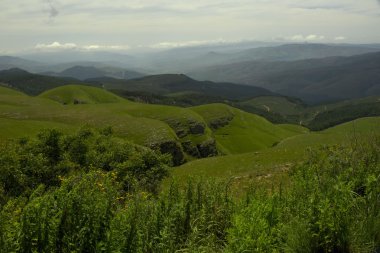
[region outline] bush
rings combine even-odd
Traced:
[[[84,173],[94,170],[111,171],[115,172],[118,180],[122,182],[125,190],[132,190],[137,185],[151,191],[156,191],[159,183],[166,175],[170,159],[167,155],[160,155],[147,148],[135,145],[125,140],[114,137],[109,129],[99,132],[89,129],[83,129],[72,135],[65,135],[55,130],[49,130],[39,133],[36,139],[23,139],[17,142],[9,143],[0,148],[0,188],[9,197],[14,197],[23,194],[27,196],[37,187],[42,184],[48,187],[59,186],[62,178],[68,175]]]
[[[100,133],[89,130],[83,130],[73,135],[64,135],[57,132],[45,132],[35,140],[26,140],[6,145],[0,156],[1,179],[0,198],[0,252],[221,252],[361,252],[378,252],[380,248],[380,144],[378,139],[366,144],[355,143],[352,147],[334,146],[311,152],[308,160],[292,169],[290,186],[285,189],[267,191],[252,187],[243,199],[233,199],[227,183],[208,181],[190,180],[184,186],[173,182],[164,192],[156,193],[157,185],[166,173],[166,157],[116,138],[108,131]]]

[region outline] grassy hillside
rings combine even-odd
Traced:
[[[21,137],[23,133],[27,135],[34,133],[45,125],[46,127],[55,126],[60,129],[66,129],[68,122],[74,129],[84,125],[100,128],[111,126],[114,130],[116,135],[128,138],[136,143],[151,147],[173,155],[175,164],[180,164],[184,159],[191,160],[195,158],[214,156],[222,153],[229,154],[234,154],[253,151],[269,147],[277,143],[286,137],[295,135],[305,131],[300,128],[295,131],[281,126],[277,126],[258,116],[244,112],[229,106],[221,104],[216,104],[191,108],[183,108],[171,106],[164,106],[135,103],[121,98],[102,89],[84,86],[68,85],[45,92],[37,97],[31,97],[5,88],[0,98],[0,117],[8,120],[5,126],[10,129],[14,124],[14,129],[8,131],[10,137]],[[25,127],[20,129],[20,124],[30,122],[29,127],[36,130],[30,131]]]
[[[46,129],[59,129],[63,131],[68,133],[75,130],[75,126],[68,124],[61,123],[49,121],[29,120],[18,119],[14,119],[0,118],[0,140],[4,140],[16,138],[21,137],[33,136],[40,132],[41,130]]]
[[[275,147],[249,153],[209,158],[190,162],[179,167],[173,170],[172,176],[181,180],[185,179],[190,175],[194,176],[228,178],[234,178],[237,183],[241,183],[253,180],[258,182],[271,184],[275,182],[281,181],[287,178],[287,172],[292,165],[305,159],[309,148],[317,148],[325,145],[344,144],[353,143],[358,139],[366,139],[380,134],[380,117],[374,117],[370,118],[363,118],[350,122],[319,132],[312,132],[290,137],[282,141]]]
[[[13,69],[6,70],[0,71],[0,84],[19,90],[27,94],[32,95],[37,95],[44,91],[55,88],[61,86],[74,83],[81,84],[86,84],[86,83],[76,80],[72,78],[56,77],[47,76],[43,75],[33,74],[20,69],[13,68]]]
[[[258,114],[273,122],[279,123],[284,122],[296,124],[301,124],[312,130],[321,130],[360,118],[367,117],[380,116],[380,96],[374,96],[357,99],[346,100],[335,103],[330,103],[314,106],[308,106],[304,104],[299,100],[292,98],[267,96],[265,97],[259,97],[240,102],[235,102],[233,105],[246,111],[249,112]]]
[[[259,108],[267,111],[268,112],[272,112],[277,113],[283,115],[295,115],[299,114],[299,112],[305,108],[305,105],[299,100],[285,97],[277,96],[276,97],[272,96],[263,96],[244,101],[239,103],[239,106],[252,107]]]
[[[245,112],[223,104],[212,104],[191,108],[196,112],[200,114],[206,121],[209,127],[213,130],[213,134],[216,140],[221,146],[223,151],[228,154],[238,154],[262,149],[273,146],[284,138],[305,132],[307,130],[298,126],[291,130],[280,125],[274,125],[262,117]]]
[[[41,97],[50,99],[58,102],[64,104],[89,104],[110,103],[121,102],[122,100],[121,98],[110,92],[96,88],[92,87],[72,85],[65,86],[59,87],[55,89],[47,91],[39,95]]]
[[[38,128],[46,128],[53,125],[59,129],[65,128],[68,124],[74,128],[78,128],[84,125],[99,128],[111,126],[118,136],[127,138],[133,142],[147,146],[154,147],[159,149],[166,145],[171,144],[171,148],[164,152],[178,155],[181,161],[181,155],[183,156],[178,138],[173,130],[169,125],[162,121],[143,117],[134,117],[127,113],[126,109],[130,103],[120,98],[118,102],[102,104],[73,104],[63,105],[53,100],[42,97],[31,97],[20,94],[11,96],[0,94],[0,118],[8,120],[7,124],[8,130],[3,129],[4,132],[10,132],[8,138],[28,136],[33,134],[33,132],[23,131],[18,128],[22,123],[26,124],[30,121],[32,126],[37,132]],[[69,94],[73,90],[87,90],[87,87],[77,86],[66,86],[53,91],[52,89],[51,93],[64,95]],[[102,98],[110,96],[108,92],[99,89],[94,93]]]

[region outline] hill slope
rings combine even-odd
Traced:
[[[99,128],[111,126],[118,136],[127,138],[139,144],[157,149],[164,153],[169,153],[173,155],[173,162],[177,165],[182,163],[185,159],[190,160],[203,157],[213,156],[223,153],[239,153],[266,148],[287,137],[299,134],[296,126],[291,128],[273,125],[261,117],[240,111],[225,105],[209,105],[209,107],[189,108],[143,104],[131,102],[116,96],[102,89],[83,86],[66,85],[46,92],[37,97],[31,97],[3,87],[4,92],[0,93],[0,118],[4,120],[2,125],[9,130],[3,130],[13,136],[8,137],[19,137],[33,133],[45,125],[71,130],[84,125]],[[234,118],[222,127],[216,128],[209,113],[210,109],[218,113],[217,120],[231,112]],[[227,132],[231,136],[226,139],[223,131]],[[74,101],[81,101],[84,103],[78,103]],[[240,147],[240,141],[244,141]],[[70,121],[70,126],[66,124]]]
[[[104,90],[98,88],[86,86],[70,85],[59,87],[52,90],[47,91],[39,95],[41,97],[50,99],[58,102],[64,104],[92,104],[109,103],[113,103],[122,101],[122,99],[114,94]]]
[[[296,163],[304,160],[308,153],[308,149],[321,147],[324,145],[345,144],[349,144],[355,141],[354,138],[372,138],[380,133],[380,117],[374,117],[372,118],[363,118],[337,126],[321,132],[312,132],[294,136],[286,139],[281,142],[275,147],[256,152],[218,157],[209,158],[190,162],[179,167],[174,170],[172,176],[177,179],[186,179],[189,175],[205,177],[230,178],[234,178],[238,185],[242,187],[241,183],[246,182],[251,182],[252,179],[259,183],[266,182],[270,186],[279,181],[284,182],[282,179],[287,177],[289,168]]]
[[[75,83],[80,84],[84,84],[86,83],[70,78],[63,78],[53,77],[35,74],[30,73],[20,69],[14,68],[12,69],[0,71],[0,84],[22,91],[30,95],[37,95],[46,90],[58,87],[64,85]]]
[[[212,104],[190,108],[194,111],[201,115],[206,121],[208,125],[213,131],[213,135],[223,151],[227,154],[235,154],[249,152],[259,150],[270,147],[281,141],[284,138],[307,132],[307,130],[301,127],[294,126],[290,127],[279,125],[275,125],[260,116],[244,112],[235,108],[222,104]]]

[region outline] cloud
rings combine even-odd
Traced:
[[[81,46],[74,43],[66,43],[54,42],[50,44],[45,44],[41,43],[36,45],[35,48],[36,49],[43,51],[53,51],[70,50],[91,51],[100,51],[105,50],[109,51],[116,50],[121,51],[130,49],[130,46],[126,45],[95,45],[97,44],[85,45]]]
[[[185,47],[200,46],[204,45],[223,44],[228,43],[232,43],[235,41],[227,41],[223,39],[219,39],[215,40],[196,40],[177,42],[162,42],[148,46],[151,48],[160,49],[174,48]]]
[[[77,47],[78,46],[74,43],[68,43],[62,44],[59,42],[54,42],[50,44],[38,44],[34,47],[37,49],[44,50],[44,49],[53,50],[72,49],[76,49]]]
[[[296,35],[289,37],[285,38],[288,40],[300,42],[309,41],[321,41],[325,39],[325,36],[321,35],[309,34],[311,35],[305,35],[307,36],[301,35]]]
[[[128,45],[86,45],[79,48],[80,49],[91,51],[102,50],[129,50],[131,47]]]
[[[335,41],[339,41],[346,40],[346,37],[342,36],[339,36],[334,38]],[[379,0],[379,1],[380,1],[380,0]]]
[[[47,5],[48,3],[48,8],[49,18],[54,18],[59,15],[59,11],[57,9],[54,5],[53,0],[46,0]]]

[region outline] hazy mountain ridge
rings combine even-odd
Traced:
[[[104,77],[109,77],[121,79],[129,79],[138,78],[144,76],[144,74],[137,72],[133,71],[125,70],[121,68],[111,67],[106,67],[98,68],[91,66],[75,66],[58,73],[52,72],[46,74],[54,76],[69,77],[75,78],[80,80],[84,80],[93,78]]]
[[[242,49],[238,50],[218,50],[218,48],[214,48],[205,47],[202,51],[202,47],[197,49],[193,48],[180,48],[164,51],[157,54],[152,54],[143,62],[139,61],[140,67],[150,69],[157,73],[167,72],[171,72],[175,73],[182,72],[188,73],[195,69],[200,69],[217,65],[222,65],[250,61],[294,61],[298,60],[322,58],[336,56],[351,56],[380,51],[380,47],[376,45],[323,44],[301,43],[298,44],[268,45],[263,44],[262,46]]]
[[[46,90],[73,83],[80,84],[87,84],[83,82],[73,78],[55,77],[48,76],[30,73],[24,70],[16,68],[12,68],[12,69],[0,71],[0,82],[4,85],[24,92],[30,95],[37,95]]]
[[[166,74],[162,75],[158,75],[148,76],[136,79],[128,80],[123,80],[108,78],[90,79],[85,81],[89,81],[101,83],[106,89],[115,90],[124,90],[131,91],[148,92],[159,95],[165,95],[174,96],[192,93],[227,99],[244,99],[266,95],[274,95],[276,94],[264,88],[225,82],[221,83],[217,83],[208,81],[198,81],[182,74]]]
[[[266,88],[284,95],[298,97],[306,101],[314,103],[316,102],[340,100],[363,97],[380,94],[380,53],[369,53],[369,54],[347,57],[334,57],[286,62],[244,62],[207,68],[190,73],[190,76],[200,80],[227,81],[253,85]]]

